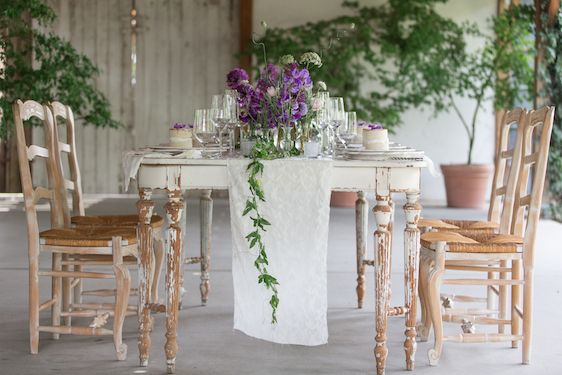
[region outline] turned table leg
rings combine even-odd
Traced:
[[[404,206],[404,210],[406,219],[406,227],[404,233],[404,246],[405,258],[404,256],[405,306],[407,308],[406,319],[406,328],[405,332],[406,338],[404,346],[406,357],[406,366],[409,371],[414,369],[416,346],[416,322],[418,279],[418,274],[420,247],[420,233],[417,225],[420,215],[421,207],[418,202],[419,196],[419,192],[407,192],[407,202]]]
[[[201,297],[201,301],[204,306],[207,302],[210,289],[210,265],[211,249],[212,227],[212,219],[213,201],[211,196],[212,190],[204,190],[200,198],[200,217],[201,221],[200,232],[201,277],[200,289]]]
[[[357,296],[358,308],[362,308],[366,288],[365,285],[365,267],[364,263],[367,245],[368,219],[367,201],[364,192],[361,191],[357,193],[357,199],[355,203],[356,221],[356,248],[357,270],[357,285],[356,290]]]
[[[138,259],[139,266],[138,269],[138,314],[139,324],[138,328],[139,334],[138,343],[140,366],[144,367],[148,366],[149,353],[151,344],[150,334],[152,328],[151,305],[151,278],[153,266],[153,258],[152,254],[153,244],[153,239],[152,226],[150,226],[154,203],[151,199],[152,190],[148,189],[139,189],[139,199],[137,206],[139,218],[138,237],[139,254]]]
[[[385,365],[388,352],[386,344],[387,319],[388,315],[390,296],[390,249],[391,235],[389,231],[389,226],[392,216],[392,208],[390,204],[389,176],[387,169],[377,169],[377,178],[376,205],[373,209],[376,221],[377,228],[374,234],[375,246],[375,314],[376,326],[375,347],[374,351],[377,371],[377,375],[383,375],[385,371]]]
[[[182,249],[181,228],[180,221],[184,205],[182,197],[181,190],[168,190],[168,202],[165,206],[169,224],[169,251],[167,255],[167,266],[166,283],[167,295],[166,318],[166,336],[165,351],[167,362],[167,372],[171,374],[175,372],[175,365],[176,355],[178,347],[177,342],[177,336],[180,295],[180,280],[182,263],[182,259],[181,255]]]

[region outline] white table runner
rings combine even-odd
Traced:
[[[265,166],[262,179],[266,202],[259,202],[260,213],[272,224],[267,229],[264,238],[270,263],[268,270],[280,283],[278,289],[280,301],[277,314],[278,324],[271,324],[270,291],[257,282],[258,273],[253,264],[256,257],[255,249],[249,249],[245,236],[253,230],[250,218],[242,214],[249,193],[246,168],[249,160],[228,160],[229,191],[233,252],[234,311],[234,328],[250,336],[282,344],[319,345],[327,343],[328,336],[327,323],[327,255],[330,191],[332,164],[330,160],[281,159],[264,162]]]

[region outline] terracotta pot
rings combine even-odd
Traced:
[[[443,173],[445,183],[448,207],[467,208],[483,208],[485,204],[488,182],[493,166],[485,164],[453,164],[449,165],[441,165],[441,169]]]
[[[355,207],[355,202],[357,199],[357,192],[339,192],[335,191],[331,193],[331,198],[330,205],[333,207]]]

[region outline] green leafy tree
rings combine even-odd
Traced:
[[[41,102],[57,100],[71,106],[78,119],[82,119],[84,123],[102,127],[119,127],[120,123],[112,119],[109,102],[103,94],[95,88],[93,80],[100,72],[89,58],[74,49],[69,42],[46,30],[56,17],[52,9],[41,0],[0,0],[0,58],[3,66],[0,70],[0,106],[4,113],[3,119],[0,124],[0,138],[6,138],[12,126],[12,103],[18,99],[31,99]],[[36,22],[39,27],[34,26],[32,21]]]
[[[353,14],[284,29],[269,28],[257,42],[266,44],[269,59],[276,60],[286,54],[298,55],[304,51],[316,50],[322,53],[323,68],[311,73],[313,79],[325,81],[333,94],[344,97],[347,106],[357,111],[359,117],[383,122],[390,129],[401,124],[402,113],[413,108],[429,108],[435,115],[452,109],[457,113],[466,133],[469,143],[467,162],[472,163],[472,151],[476,135],[478,115],[487,101],[493,100],[498,108],[508,108],[528,98],[532,80],[532,42],[527,25],[517,22],[517,15],[511,14],[495,18],[492,23],[494,33],[484,34],[473,24],[456,22],[437,13],[436,5],[447,0],[391,0],[382,5],[359,7],[357,2],[345,1],[342,5],[351,10]],[[468,119],[454,101],[460,96],[471,98],[475,106]],[[467,49],[466,38],[475,38],[484,42],[484,47],[474,51]],[[259,49],[252,49],[246,53],[253,53],[260,66],[263,58]],[[498,80],[497,71],[504,71],[510,73]]]

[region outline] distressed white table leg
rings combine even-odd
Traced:
[[[166,336],[165,351],[167,362],[167,372],[171,374],[175,372],[175,365],[176,355],[178,347],[177,342],[177,337],[179,309],[179,304],[181,296],[180,289],[180,279],[182,264],[182,242],[180,221],[184,205],[182,197],[181,190],[168,190],[168,201],[166,205],[166,209],[169,225],[169,252],[167,255],[167,264],[166,283],[167,295],[166,318]]]
[[[374,235],[375,245],[375,312],[376,326],[375,347],[374,351],[377,371],[377,375],[384,375],[386,360],[388,352],[386,341],[387,321],[390,297],[390,238],[389,225],[391,221],[392,213],[392,208],[389,203],[390,198],[389,179],[389,170],[385,168],[377,168],[377,180],[376,199],[377,203],[373,210],[374,211],[377,227]]]
[[[358,308],[362,308],[366,288],[365,287],[365,266],[363,263],[365,257],[367,245],[368,219],[367,201],[364,192],[361,191],[357,193],[357,199],[355,203],[356,221],[356,247],[357,269],[357,284],[356,288]]]
[[[152,227],[150,224],[153,211],[154,203],[151,199],[152,192],[151,189],[139,189],[139,200],[137,203],[137,208],[139,217],[138,238],[139,249],[138,264],[138,303],[139,335],[138,342],[140,366],[144,367],[148,366],[149,353],[151,344],[150,334],[152,329],[151,304],[151,278],[153,266],[153,238]]]
[[[201,301],[202,305],[206,305],[210,289],[210,264],[211,250],[212,228],[212,221],[213,201],[211,195],[213,190],[204,190],[200,198],[200,251],[201,261],[200,265],[201,269],[201,281],[200,285]]]
[[[404,206],[404,210],[406,219],[406,227],[404,233],[404,255],[405,307],[409,310],[406,314],[406,328],[405,332],[406,338],[404,346],[406,357],[406,366],[409,371],[414,369],[416,346],[416,322],[419,260],[420,254],[420,232],[417,226],[422,206],[418,203],[419,199],[419,192],[406,192],[407,202]]]

